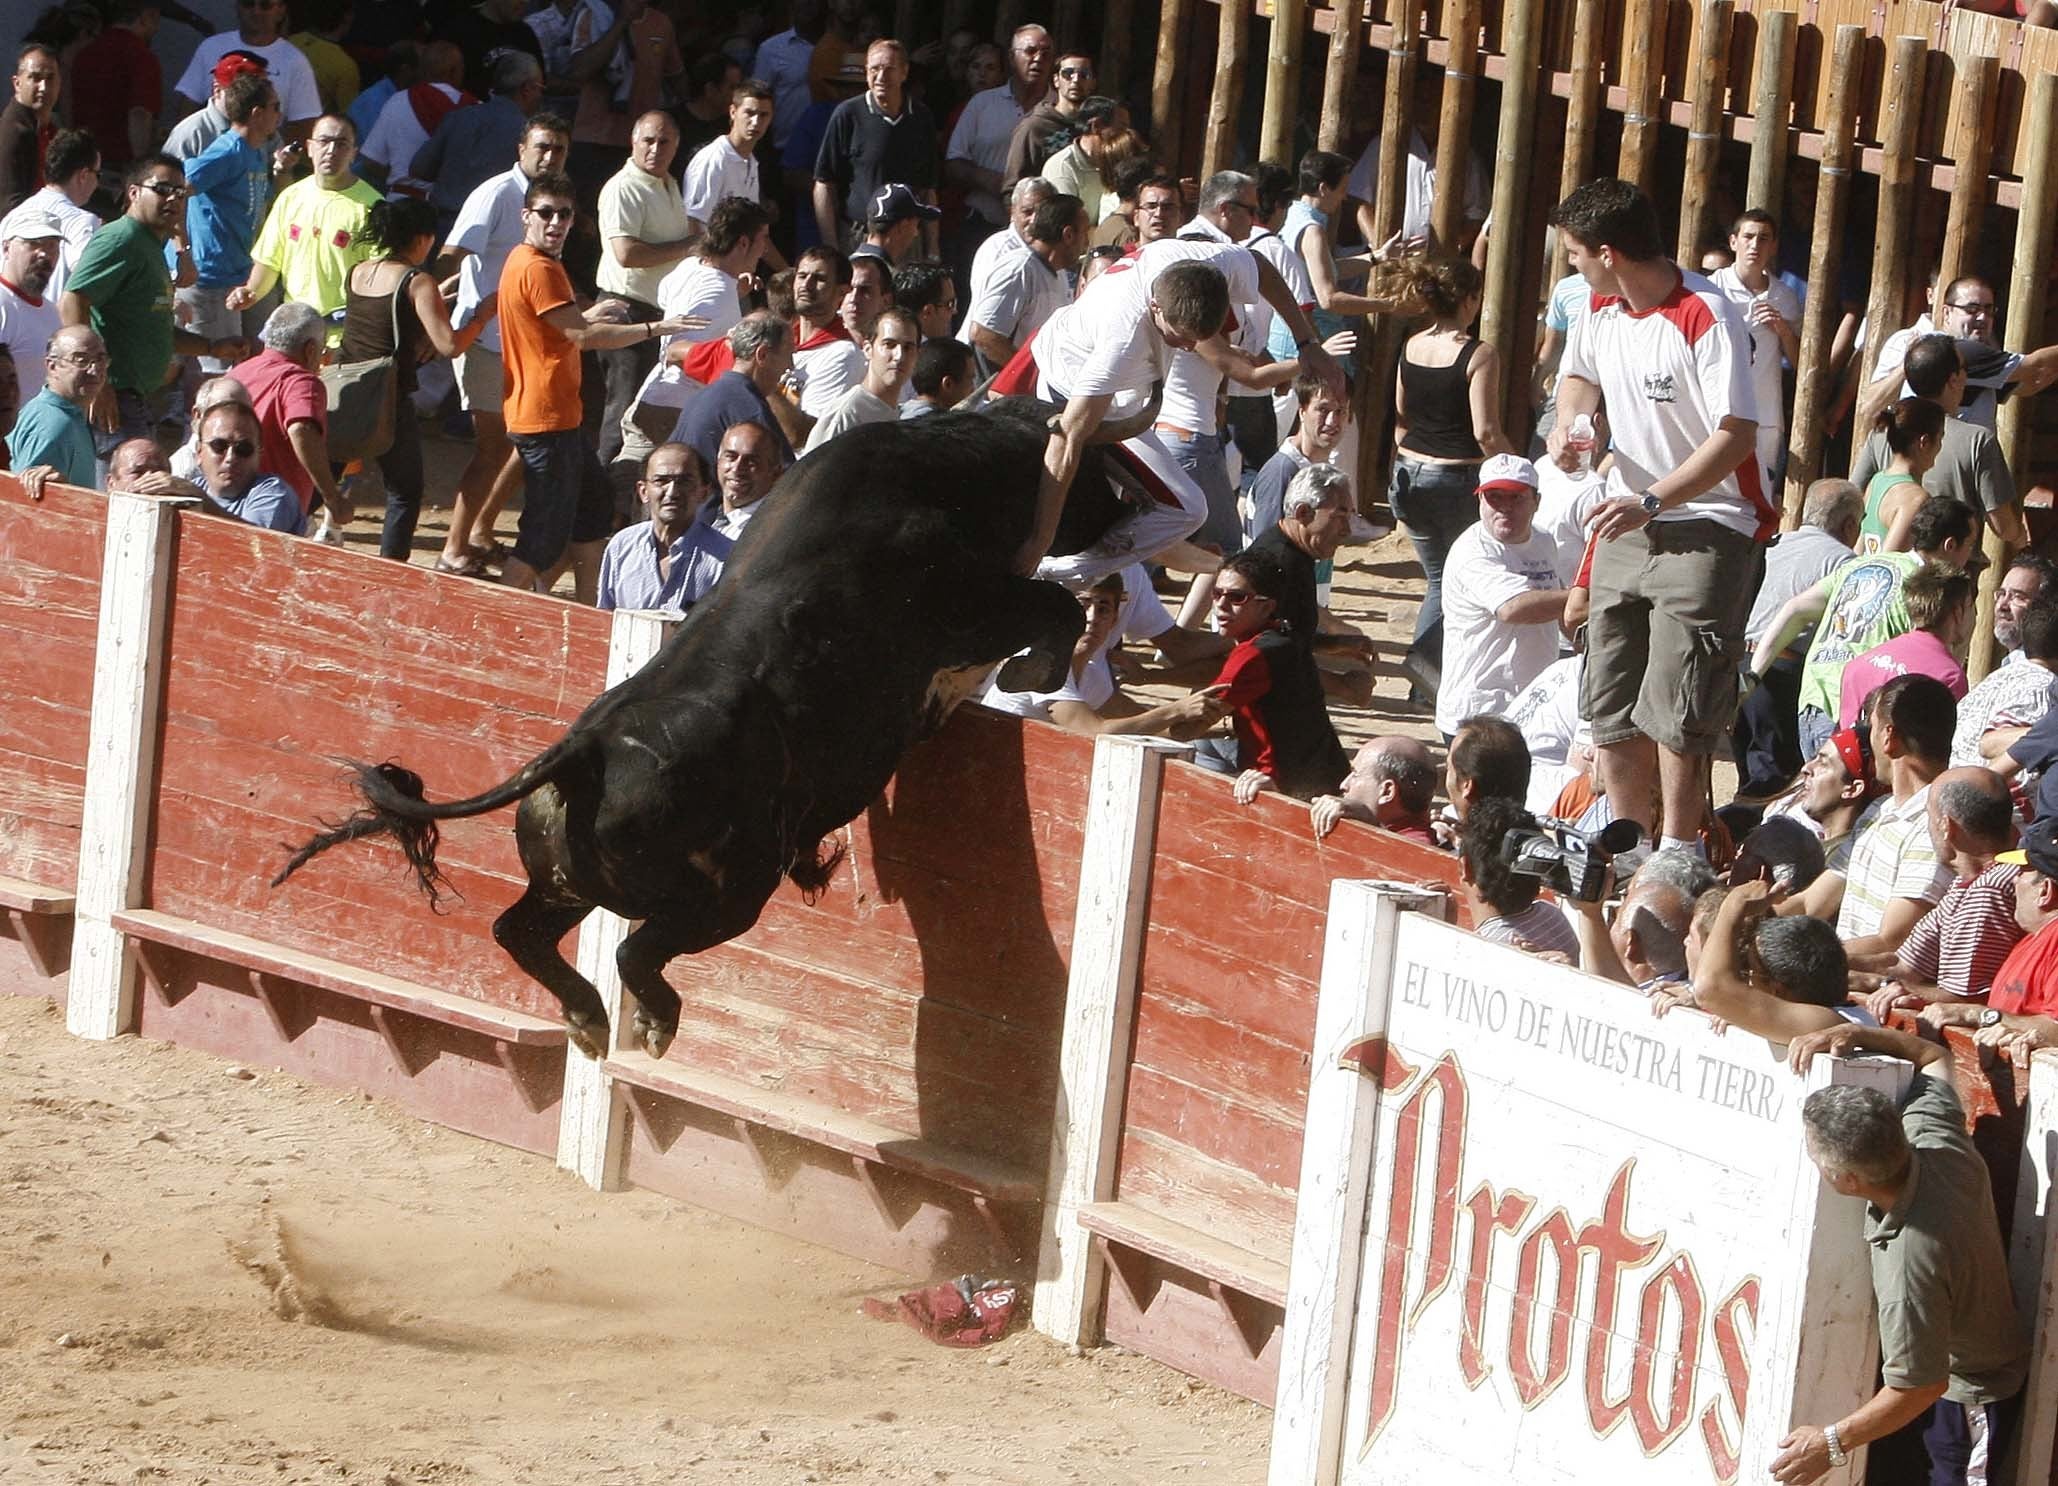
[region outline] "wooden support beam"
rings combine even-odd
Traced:
[[[1691,268],[1698,268],[1700,245],[1707,231],[1722,140],[1720,128],[1727,88],[1728,59],[1733,0],[1705,0],[1698,13],[1698,32],[1692,68],[1693,119],[1689,129],[1681,202],[1676,259]]]
[[[996,0],[993,41],[1006,54],[1014,31],[1023,24],[1026,7],[1025,0]]]
[[[1302,55],[1306,31],[1306,0],[1276,0],[1269,29],[1265,98],[1258,159],[1294,170],[1298,161],[1294,135],[1298,117]]]
[[[1235,149],[1237,127],[1242,102],[1251,12],[1246,4],[1223,4],[1218,7],[1217,49],[1215,73],[1209,100],[1200,167],[1202,179],[1230,166]]]
[[[1151,131],[1155,157],[1176,171],[1181,135],[1181,63],[1184,53],[1184,36],[1192,0],[1161,0],[1157,51],[1151,94]]]
[[[1889,41],[1888,68],[1881,94],[1880,129],[1883,153],[1868,305],[1868,356],[1905,322],[1912,228],[1917,202],[1913,172],[1922,112],[1927,45],[1922,37],[1902,36]],[[1811,285],[1828,286],[1833,279],[1811,280]]]
[[[1856,144],[1856,120],[1865,34],[1862,25],[1838,26],[1833,46],[1832,85],[1823,118],[1824,154],[1818,169],[1818,185],[1810,254],[1809,283],[1822,286],[1833,285],[1846,250],[1843,236]],[[1798,526],[1807,487],[1820,473],[1825,417],[1834,388],[1828,361],[1839,308],[1835,293],[1811,292],[1804,307],[1782,525],[1788,531]]]
[[[1987,201],[1987,178],[1993,156],[1993,128],[2000,62],[1991,56],[1958,59],[1959,79],[1953,106],[1955,117],[1952,135],[1958,140],[1957,177],[1951,194],[1938,271],[1938,292],[1977,264],[1980,232]],[[1993,619],[1999,583],[2010,553],[2001,538],[1989,528],[1984,534],[1984,548],[1988,563],[1979,575],[1975,625],[1968,654],[1968,676],[1975,684],[1991,671],[1996,661]]]
[[[1325,150],[1341,151],[1347,143],[1363,25],[1362,0],[1339,0],[1334,10],[1320,13],[1332,17],[1329,49],[1327,54],[1317,143]],[[1168,6],[1177,0],[1160,0]]]
[[[1422,0],[1397,0],[1398,8],[1388,55],[1373,203],[1375,243],[1382,243],[1403,225],[1408,144],[1414,128],[1413,111],[1414,85],[1421,39]]]
[[[1103,32],[1096,64],[1099,90],[1108,96],[1120,99],[1126,96],[1134,15],[1134,0],[1105,0]]]
[[[1649,192],[1659,135],[1661,71],[1665,47],[1666,7],[1661,0],[1627,0],[1623,28],[1624,44],[1623,84],[1626,95],[1617,175]]]
[[[1574,0],[1572,52],[1557,200],[1562,201],[1592,176],[1596,127],[1601,105],[1601,47],[1607,0]],[[1545,295],[1563,274],[1563,267],[1555,228],[1547,228],[1543,234],[1543,262],[1540,280]]]
[[[1084,32],[1084,0],[1057,0],[1052,16],[1051,27],[1055,46],[1061,51],[1074,48],[1087,49],[1088,45]]]
[[[1435,165],[1437,186],[1432,209],[1432,232],[1442,252],[1454,252],[1463,226],[1463,210],[1472,152],[1470,146],[1471,124],[1476,94],[1482,0],[1449,0],[1446,10],[1446,54]]]
[[[894,29],[890,34],[896,38],[910,38],[917,34],[917,9],[916,0],[896,0],[894,8]]]
[[[2025,104],[2022,208],[2019,213],[2003,340],[2007,349],[2026,353],[2039,343],[2047,309],[2047,272],[2058,237],[2058,74],[2048,72],[2036,75]],[[1998,436],[2020,499],[2033,484],[2031,462],[2033,400],[2011,398],[2000,405]],[[2004,564],[1990,544],[1990,565],[1981,578],[1980,621],[1974,637],[1973,668],[1982,675],[1992,662],[1992,595]],[[1980,667],[1982,639],[1986,642],[1985,669]]]
[[[1783,217],[1784,187],[1791,128],[1794,68],[1799,17],[1794,11],[1758,10],[1759,38],[1746,207],[1767,210],[1777,218]]]
[[[1542,0],[1510,0],[1504,12],[1504,47],[1511,66],[1511,79],[1503,86],[1494,172],[1494,219],[1497,225],[1489,239],[1480,336],[1498,351],[1503,369],[1528,364],[1515,358],[1534,321],[1534,306],[1522,304],[1520,279],[1536,118],[1538,65],[1543,33]],[[1505,373],[1498,393],[1505,404],[1512,396],[1526,411],[1528,384],[1526,375]],[[1526,425],[1527,413],[1504,410],[1505,427],[1520,429]]]

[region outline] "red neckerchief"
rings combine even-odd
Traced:
[[[796,354],[830,345],[838,341],[855,343],[839,316],[830,322],[828,327],[814,332],[805,340],[798,343],[794,349]]]
[[[0,275],[0,287],[4,287],[32,307],[41,308],[45,300],[31,295],[4,277]]]

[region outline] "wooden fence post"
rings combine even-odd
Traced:
[[[1693,100],[1681,200],[1677,260],[1691,270],[1699,271],[1699,251],[1709,218],[1722,139],[1721,124],[1726,89],[1733,0],[1707,0],[1698,10],[1699,31],[1692,72]]]
[[[1557,201],[1562,201],[1592,176],[1596,124],[1600,111],[1600,52],[1607,0],[1575,0],[1570,80]],[[1546,296],[1564,273],[1555,227],[1544,231],[1543,263],[1540,281]]]
[[[1659,131],[1661,68],[1665,44],[1666,10],[1662,0],[1627,0],[1623,25],[1624,49],[1623,84],[1627,97],[1617,175],[1649,193]]]
[[[1363,0],[1338,0],[1333,15],[1333,27],[1326,59],[1318,138],[1319,148],[1340,152],[1348,142],[1363,22]],[[1161,0],[1167,5],[1174,0]]]
[[[2010,1240],[2010,1272],[2019,1312],[2032,1335],[2030,1366],[2024,1400],[2050,1399],[2058,1385],[2058,1242],[2058,1226],[2051,1209],[2058,1143],[2058,1052],[2040,1051],[2031,1055],[2024,1132]],[[2050,1481],[2054,1427],[2058,1413],[2045,1405],[2025,1409],[2016,1450],[2015,1486],[2045,1486]],[[2045,74],[2036,80],[2039,86],[2053,74]]]
[[[1752,136],[1745,206],[1769,211],[1776,218],[1783,218],[1785,176],[1791,127],[1791,114],[1798,14],[1786,10],[1757,11],[1760,30]]]
[[[1100,91],[1107,96],[1125,99],[1134,19],[1133,0],[1105,0],[1105,17],[1099,55],[1096,61]]]
[[[1249,0],[1219,4],[1216,67],[1203,141],[1200,171],[1202,179],[1231,165],[1242,99],[1251,11]]]
[[[2008,350],[2025,353],[2039,344],[2047,307],[2046,276],[2058,235],[2058,74],[2046,72],[2036,75],[2026,101],[2020,137],[2025,143],[2021,163],[2022,189],[2003,340]],[[2013,397],[2001,403],[1997,433],[2019,496],[2025,496],[2032,484],[2031,449],[2032,401]],[[1973,639],[1975,666],[1980,659],[1983,639],[1989,669],[1992,661],[1991,586],[1998,586],[2002,563],[1989,546],[1990,566],[1981,579],[1981,617]]]
[[[1181,137],[1181,68],[1184,34],[1192,0],[1160,0],[1161,12],[1151,98],[1151,131],[1155,155],[1176,175]]]
[[[1905,311],[1911,233],[1916,204],[1916,152],[1922,109],[1927,43],[1922,37],[1904,36],[1890,40],[1889,64],[1881,101],[1881,159],[1876,230],[1868,305],[1868,340],[1864,354],[1868,363],[1891,334],[1902,326]],[[1867,382],[1866,368],[1860,370],[1860,387]],[[1824,289],[1835,280],[1818,281]]]
[[[1542,0],[1511,0],[1505,12],[1504,52],[1506,59],[1494,174],[1494,230],[1489,237],[1480,336],[1498,350],[1504,370],[1500,394],[1508,428],[1526,428],[1528,378],[1518,367],[1514,352],[1534,318],[1534,305],[1522,303],[1520,277],[1534,140],[1540,53]],[[1522,405],[1520,416],[1505,406],[1511,399]]]
[[[1397,0],[1389,49],[1373,204],[1373,244],[1383,243],[1402,227],[1405,216],[1409,141],[1414,131],[1414,82],[1421,44],[1422,0]],[[1354,415],[1358,430],[1357,467],[1352,473],[1357,509],[1369,513],[1373,492],[1383,489],[1388,466],[1385,434],[1392,404],[1394,378],[1401,345],[1401,318],[1392,315],[1374,316],[1369,346],[1359,343]]]
[[[596,1190],[609,1191],[619,1187],[626,1134],[627,1112],[614,1097],[612,1082],[603,1064],[570,1047],[567,1053],[556,1160],[560,1168],[574,1173]],[[574,965],[598,990],[610,1024],[610,1050],[632,1046],[624,1025],[625,1002],[614,955],[632,925],[605,909],[594,909],[579,927]],[[612,616],[606,686],[611,689],[631,677],[658,653],[676,621],[673,616],[647,611],[616,610]]]
[[[67,1028],[75,1035],[106,1041],[134,1028],[137,970],[127,951],[127,935],[113,926],[113,915],[140,905],[153,805],[166,616],[174,574],[178,508],[194,501],[115,493],[107,496],[107,521],[81,826],[73,944],[66,1007]]]
[[[1479,66],[1481,0],[1451,0],[1446,10],[1446,56],[1435,164],[1437,187],[1432,208],[1432,231],[1443,252],[1454,252],[1463,223],[1467,180],[1472,158],[1470,135]]]
[[[1789,531],[1799,524],[1807,487],[1820,473],[1827,403],[1834,390],[1827,365],[1838,311],[1837,296],[1825,288],[1834,284],[1847,247],[1843,235],[1854,157],[1860,65],[1866,37],[1862,25],[1838,26],[1833,49],[1830,90],[1822,122],[1824,132],[1810,254],[1809,283],[1825,289],[1809,294],[1804,310],[1782,524]]]
[[[1307,21],[1305,0],[1275,0],[1270,25],[1263,115],[1258,159],[1292,170],[1297,166],[1294,136],[1298,117],[1303,45]]]
[[[1186,752],[1186,746],[1157,739],[1102,736],[1095,743],[1081,862],[1057,1097],[1033,1311],[1037,1329],[1069,1345],[1092,1346],[1100,1341],[1106,1277],[1102,1255],[1077,1217],[1081,1208],[1112,1198],[1135,1008],[1136,980],[1147,916],[1158,804],[1165,757]]]

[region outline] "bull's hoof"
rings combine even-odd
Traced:
[[[997,684],[1001,690],[1012,692],[1049,692],[1063,685],[1063,665],[1052,661],[1051,657],[1031,653],[1012,657],[1001,666],[997,674]]]
[[[604,1061],[609,1052],[609,1028],[605,1016],[589,1020],[567,1017],[566,1022],[569,1039],[581,1051],[597,1061]]]
[[[638,1039],[649,1056],[655,1059],[662,1058],[674,1039],[677,1029],[676,1024],[661,1024],[640,1013],[634,1018],[634,1029]]]

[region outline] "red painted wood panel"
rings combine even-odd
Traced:
[[[168,627],[157,807],[147,891],[150,906],[482,1000],[555,1017],[555,1000],[521,974],[490,940],[489,923],[522,889],[509,811],[446,825],[439,859],[463,898],[441,916],[428,911],[396,851],[386,843],[338,848],[277,891],[267,886],[289,847],[308,836],[317,817],[337,818],[350,809],[339,758],[399,759],[422,774],[432,798],[453,798],[488,788],[554,739],[603,686],[608,617],[532,595],[448,581],[426,571],[214,520],[183,520]]]
[[[66,889],[75,881],[105,532],[105,501],[95,493],[57,485],[47,486],[42,501],[29,502],[15,478],[0,474],[0,694],[7,702],[0,710],[0,873]]]
[[[1290,1247],[1308,1072],[1331,880],[1344,877],[1455,885],[1456,859],[1348,821],[1323,842],[1315,841],[1305,805],[1273,795],[1237,807],[1226,778],[1179,763],[1167,767],[1158,825],[1116,1195],[1282,1261]]]

